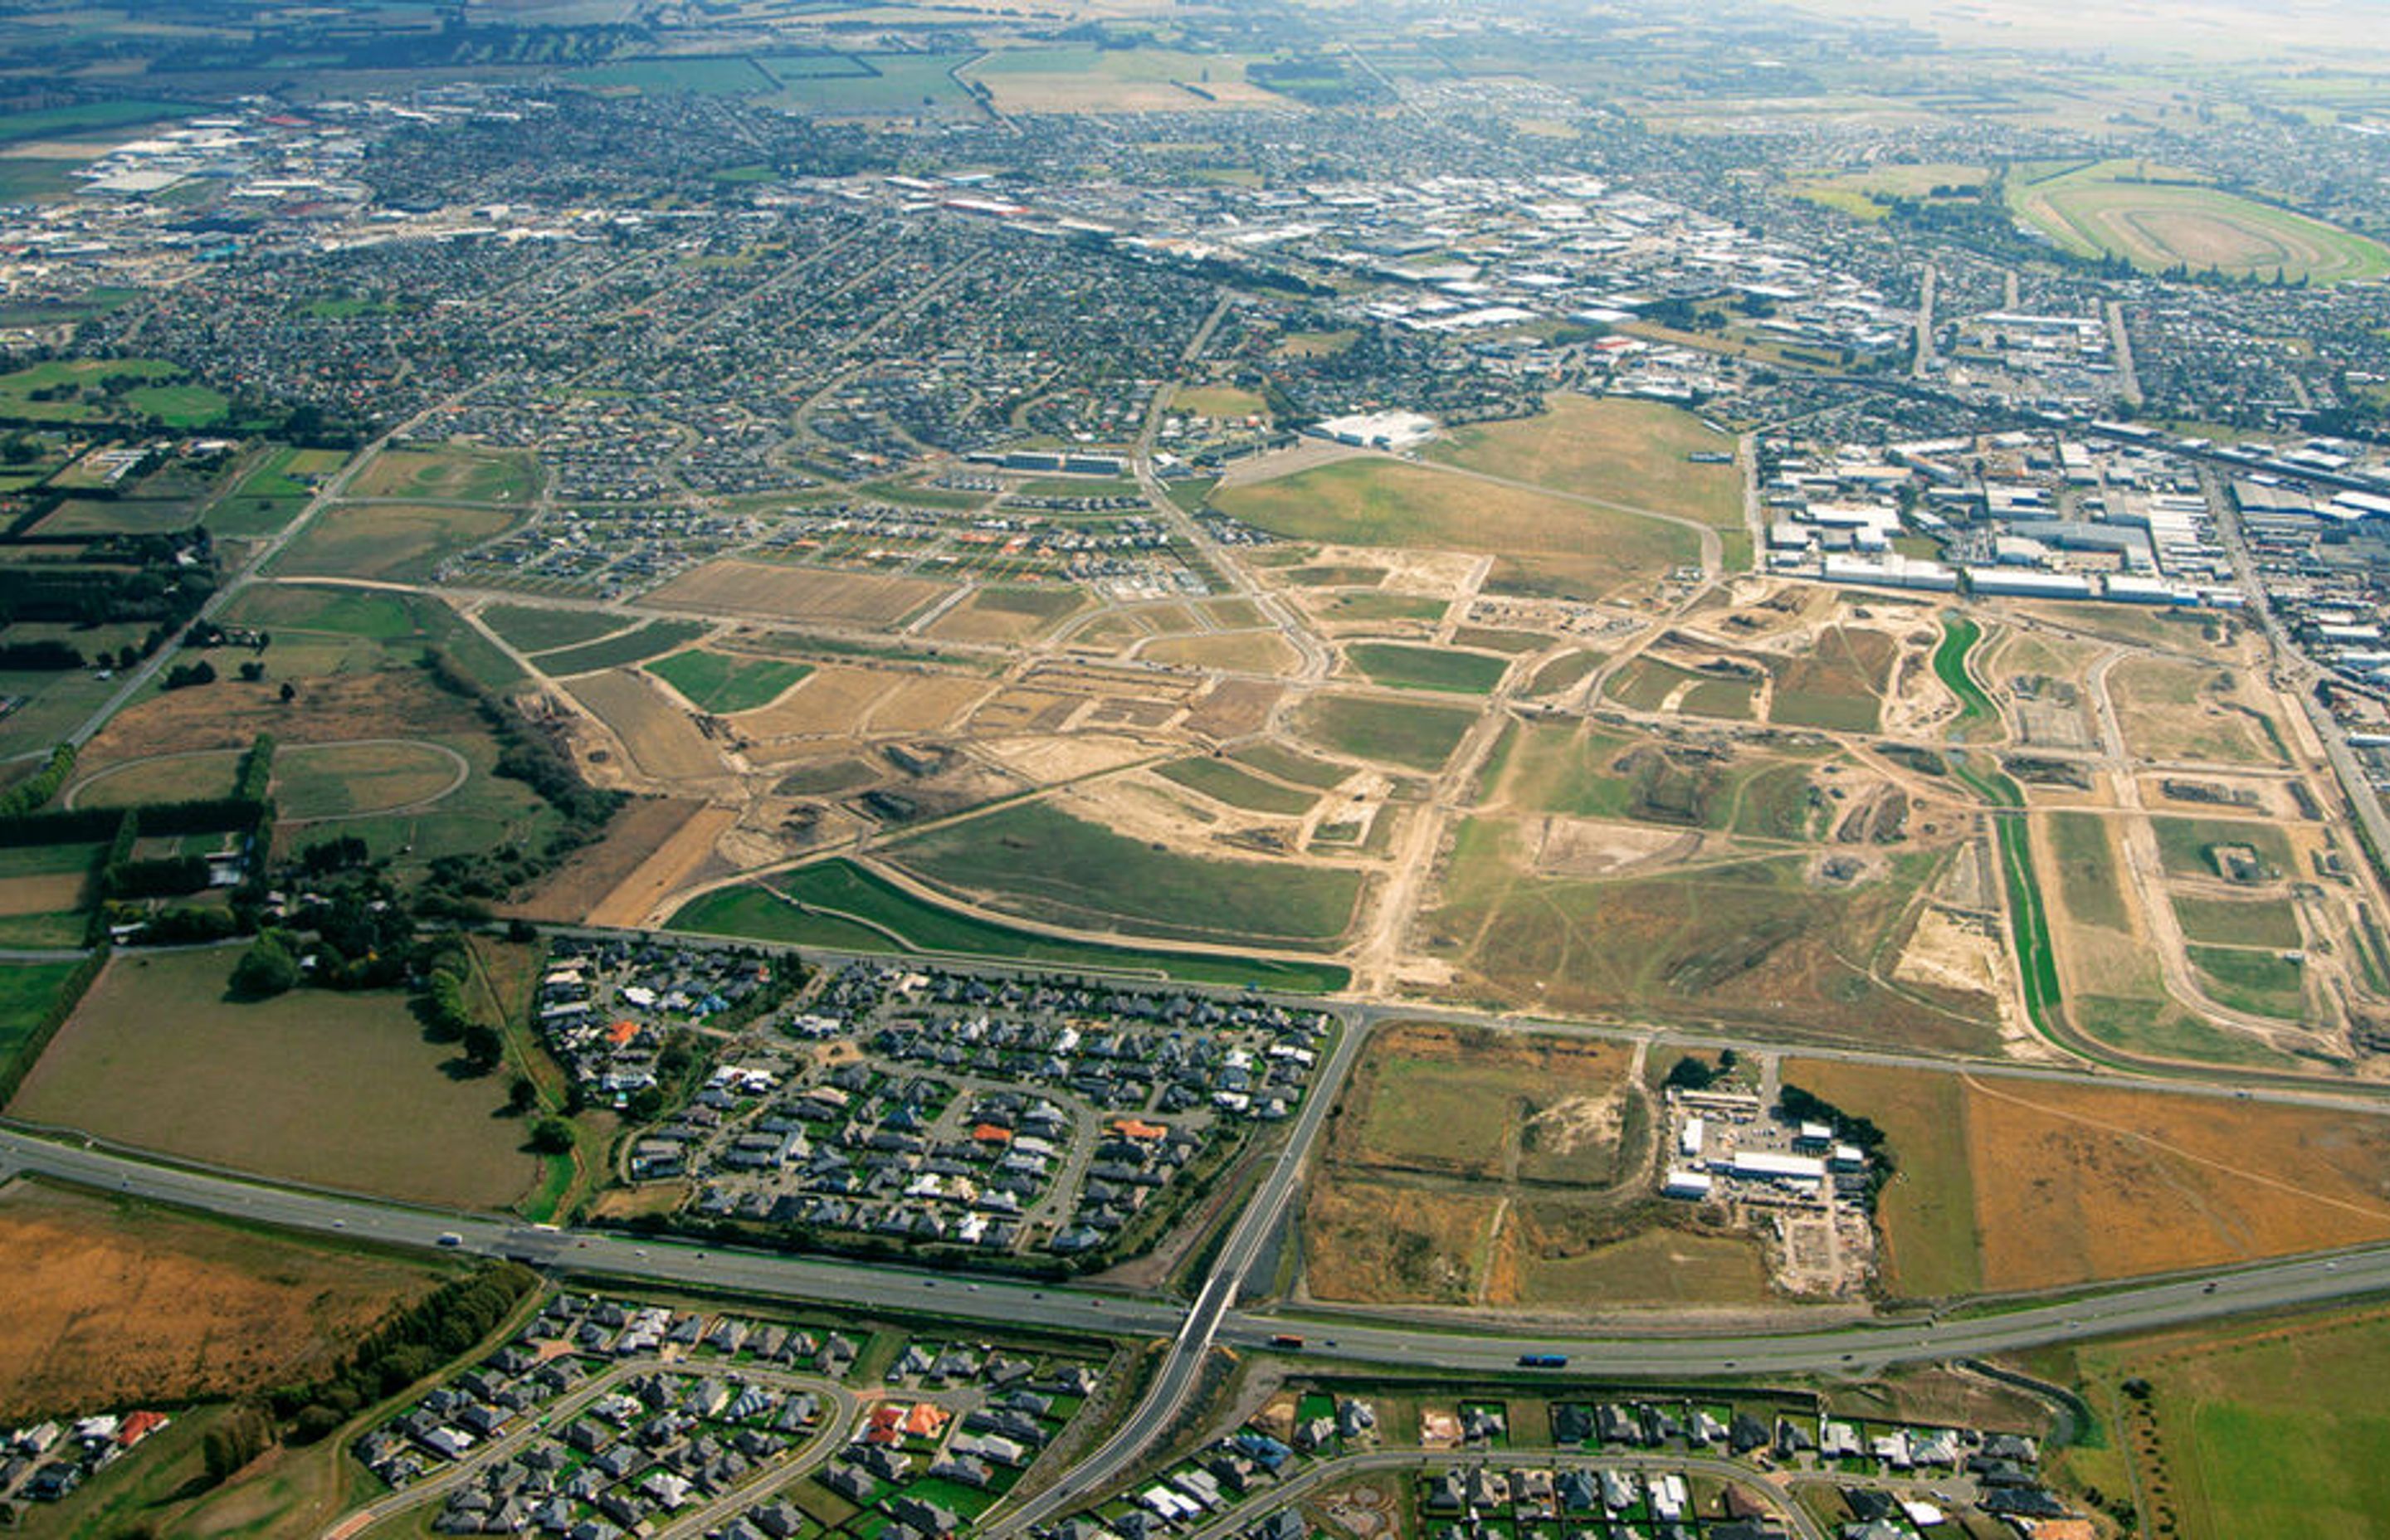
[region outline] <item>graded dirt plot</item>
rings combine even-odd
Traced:
[[[1740,527],[1743,518],[1742,480],[1735,464],[1695,463],[1690,455],[1734,455],[1736,442],[1677,408],[1652,402],[1554,394],[1538,416],[1457,427],[1427,451],[1438,460],[1559,491],[1683,517],[1722,527]]]
[[[1357,759],[1433,773],[1442,768],[1475,720],[1475,712],[1466,709],[1358,696],[1321,694],[1309,699],[1294,716],[1295,730],[1318,748]]]
[[[1183,725],[1188,732],[1217,741],[1241,737],[1262,729],[1286,693],[1283,686],[1261,681],[1225,679],[1192,702]]]
[[[518,517],[510,510],[480,507],[344,504],[320,511],[275,563],[274,571],[279,575],[321,575],[406,581],[428,581],[443,560],[504,532]]]
[[[1698,539],[1680,526],[1394,460],[1356,457],[1275,480],[1220,488],[1214,503],[1229,515],[1287,537],[1369,546],[1473,552],[1497,557],[1492,586],[1499,590],[1591,599],[1698,558]]]
[[[474,503],[521,503],[528,500],[535,487],[535,475],[528,456],[482,451],[459,444],[434,450],[393,450],[383,453],[355,477],[346,490],[351,497]]]
[[[611,731],[638,771],[659,781],[671,782],[713,776],[724,773],[723,762],[713,742],[700,732],[685,711],[667,699],[662,686],[635,669],[616,669],[574,679],[565,687]]]
[[[364,1330],[436,1285],[435,1271],[392,1258],[233,1228],[174,1213],[19,1182],[0,1192],[0,1245],[10,1258],[9,1310],[0,1314],[0,1418],[14,1422],[80,1414],[92,1406],[145,1405],[249,1393],[310,1380],[335,1367]]]
[[[2371,1540],[2390,1508],[2390,1462],[2385,1462],[2382,1388],[2390,1378],[2390,1311],[2374,1305],[2335,1314],[2221,1323],[2087,1346],[2077,1351],[2083,1386],[2103,1414],[2116,1417],[2139,1488],[2155,1495],[2152,1530],[2192,1540]],[[2098,1454],[2068,1452],[2065,1466],[2090,1481]],[[2147,1385],[2145,1400],[2124,1392],[2127,1380]]]
[[[876,734],[915,734],[939,731],[957,720],[996,691],[987,680],[957,675],[925,674],[901,675],[869,713],[867,727]]]
[[[1183,853],[1133,839],[1041,802],[1016,805],[929,832],[888,850],[889,860],[948,891],[980,898],[994,907],[1051,923],[1156,936],[1297,946],[1321,945],[1342,937],[1353,920],[1364,880],[1347,869]]]
[[[2233,673],[2154,658],[2135,658],[2119,664],[2110,673],[2109,685],[2129,752],[2144,760],[2268,765],[2283,763],[2268,721],[2245,702]]]
[[[1049,630],[1086,606],[1086,597],[1074,588],[996,586],[981,588],[929,625],[926,634],[946,639],[1001,643],[1026,641]]]
[[[1440,1024],[1406,1023],[1375,1033],[1330,1130],[1326,1159],[1335,1162],[1464,1176],[1538,1179],[1602,1187],[1616,1179],[1623,1149],[1628,1048],[1605,1041],[1471,1033]]]
[[[652,913],[698,872],[714,853],[721,838],[739,823],[736,809],[710,806],[690,813],[632,870],[588,911],[589,924],[630,928],[648,926]]]
[[[523,1194],[539,1174],[538,1161],[520,1149],[526,1133],[520,1121],[504,1116],[504,1077],[456,1081],[443,1071],[455,1050],[428,1043],[405,996],[395,993],[337,995],[305,989],[254,1004],[229,1002],[224,993],[239,948],[119,956],[108,967],[26,1080],[9,1110],[31,1121],[77,1128],[130,1145],[277,1177],[423,1202],[477,1208],[499,1208]]]
[[[635,798],[609,823],[601,840],[578,849],[506,912],[526,918],[574,924],[589,922],[607,898],[685,828],[702,805],[692,801],[661,798]]]
[[[700,711],[722,714],[740,712],[766,706],[813,672],[809,665],[692,648],[647,664],[647,671],[663,679]]]
[[[927,580],[729,559],[707,562],[670,581],[646,597],[649,604],[712,615],[739,614],[778,621],[840,623],[872,628],[893,627],[948,591],[944,584]]]
[[[1454,969],[1453,990],[1465,997],[1585,1011],[1647,1008],[1863,1042],[1981,1050],[1992,1041],[1991,1003],[1973,992],[1884,981],[1868,964],[1906,935],[1908,900],[1936,869],[1944,853],[1923,849],[1897,854],[1859,880],[1841,884],[1814,881],[1812,859],[1801,854],[1693,864],[1665,873],[1605,881],[1533,876],[1523,830],[1502,820],[1481,817],[1463,824],[1440,872],[1440,892],[1417,923],[1421,950]]]
[[[2183,265],[2199,272],[2213,269],[2226,276],[2328,283],[2390,273],[2390,250],[2366,237],[2304,215],[2228,193],[2186,174],[2119,160],[2097,163],[2038,181],[2011,180],[2006,190],[2010,207],[2020,217],[2079,256],[2118,256],[2148,272]]]
[[[1175,636],[1156,639],[1137,649],[1137,656],[1145,661],[1234,673],[1280,675],[1293,672],[1301,661],[1294,648],[1276,631],[1253,631]]]
[[[844,737],[860,732],[875,708],[904,681],[914,676],[895,670],[834,663],[820,668],[772,704],[744,714],[738,725],[741,733],[759,740],[790,738]]]

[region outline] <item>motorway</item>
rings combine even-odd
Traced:
[[[1165,1388],[1189,1385],[1211,1344],[1263,1349],[1279,1332],[1303,1331],[1305,1357],[1436,1370],[1514,1370],[1521,1353],[1565,1353],[1571,1373],[1625,1379],[1864,1371],[1897,1363],[1998,1354],[2063,1341],[2155,1328],[2390,1291],[2390,1245],[2111,1290],[2101,1294],[1942,1318],[1709,1336],[1680,1326],[1600,1337],[1490,1332],[1316,1315],[1300,1319],[1236,1308],[1240,1286],[1293,1193],[1300,1161],[1279,1159],[1238,1220],[1195,1306],[1077,1287],[1046,1286],[894,1266],[700,1246],[588,1231],[564,1231],[282,1186],[137,1159],[91,1146],[0,1129],[0,1170],[34,1174],[251,1222],[398,1246],[432,1248],[453,1232],[464,1251],[520,1259],[576,1275],[765,1297],[834,1302],[860,1311],[927,1314],[998,1325],[1171,1340],[1172,1354],[1140,1414],[1083,1468],[1134,1457],[1132,1432],[1158,1431],[1177,1408]]]

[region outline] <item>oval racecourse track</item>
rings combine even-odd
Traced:
[[[2144,268],[2164,269],[2179,263],[2198,272],[2213,267],[2229,276],[2284,276],[2327,282],[2365,273],[2370,265],[2365,238],[2293,212],[2255,203],[2207,187],[2169,185],[2140,186],[2104,182],[2038,189],[2024,210],[2037,223],[2063,229],[2090,250],[2118,254]]]
[[[472,767],[463,754],[446,745],[424,739],[375,738],[280,746],[276,749],[273,789],[287,824],[301,825],[418,811],[447,800],[467,786]],[[72,784],[60,799],[63,808],[91,805],[91,793],[131,783],[139,789],[122,805],[227,793],[232,772],[244,750],[210,750],[147,756],[109,766]],[[220,789],[187,784],[187,767],[220,762],[224,771]],[[103,794],[99,805],[116,805]]]

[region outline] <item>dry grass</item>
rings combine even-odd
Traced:
[[[736,809],[706,806],[687,816],[667,839],[598,903],[589,907],[588,924],[638,928],[649,923],[649,916],[706,863],[721,836],[739,822]]]
[[[1687,412],[1659,403],[1555,394],[1536,417],[1473,425],[1455,430],[1430,452],[1440,460],[1536,484],[1684,517],[1723,527],[1740,528],[1743,518],[1741,471],[1733,464],[1695,464],[1686,457],[1693,452],[1734,454],[1735,440],[1709,429]]]
[[[249,1393],[328,1370],[370,1324],[432,1286],[433,1271],[390,1258],[275,1238],[160,1210],[19,1183],[0,1195],[0,1245],[9,1262],[8,1310],[0,1313],[0,1420],[86,1413],[97,1407]]]
[[[1457,1194],[1368,1181],[1314,1182],[1308,1191],[1303,1215],[1306,1288],[1315,1298],[1352,1303],[1468,1304],[1477,1303],[1485,1260],[1501,1200],[1492,1194]]]
[[[2045,1288],[2289,1254],[2390,1238],[2390,1123],[2339,1112],[2089,1087],[1978,1080],[1971,1082],[1966,1118],[1986,1289]]]
[[[502,1078],[456,1079],[447,1071],[454,1050],[427,1042],[405,997],[393,992],[331,995],[306,989],[264,1001],[236,1003],[224,995],[238,947],[118,956],[100,976],[28,1078],[9,1110],[29,1121],[81,1129],[127,1144],[278,1177],[436,1204],[497,1209],[520,1197],[538,1175],[538,1163],[521,1151],[523,1127],[505,1112]]]
[[[1138,656],[1149,661],[1238,673],[1277,674],[1291,674],[1301,661],[1293,648],[1274,631],[1250,631],[1170,637],[1152,641],[1140,649]]]
[[[702,804],[687,800],[654,798],[634,800],[610,822],[602,839],[576,851],[505,913],[564,923],[590,922],[603,902],[677,834]]]

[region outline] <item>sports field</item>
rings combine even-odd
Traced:
[[[529,459],[522,455],[480,450],[462,444],[433,450],[391,450],[380,455],[350,483],[347,493],[356,498],[389,498],[443,502],[520,503],[528,501],[536,486],[536,473]]]
[[[2110,160],[2035,182],[2013,178],[2005,186],[2010,207],[2020,220],[2079,256],[2121,258],[2148,272],[2182,267],[2228,276],[2328,283],[2390,275],[2390,250],[2372,239],[2291,211],[2223,191],[2186,173],[2125,160]]]
[[[662,678],[701,712],[733,713],[766,706],[813,672],[810,665],[727,654],[702,649],[688,649],[647,664],[647,671]]]

